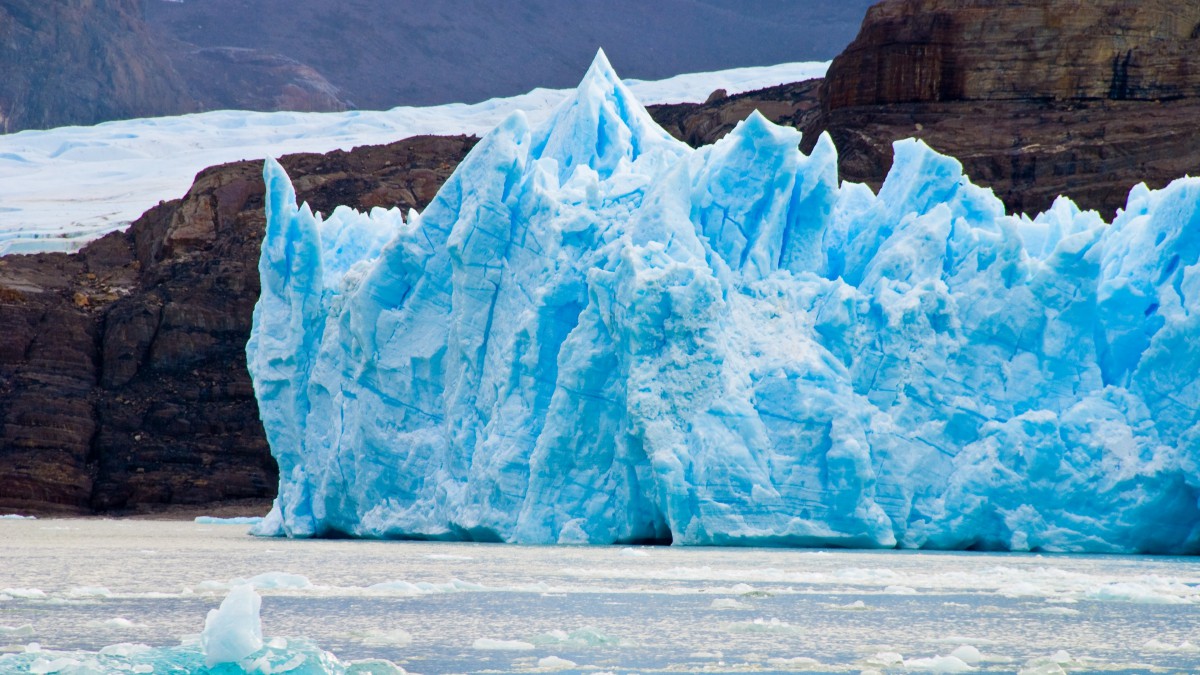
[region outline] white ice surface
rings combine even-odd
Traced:
[[[201,638],[201,643],[206,663],[210,668],[219,664],[238,663],[263,647],[263,642],[260,615],[261,599],[250,585],[241,585],[233,588],[218,609],[209,611]]]
[[[484,134],[517,109],[526,111],[532,121],[543,120],[572,90],[537,89],[523,95],[471,104],[451,104],[428,107],[398,107],[391,110],[320,113],[221,111],[181,116],[118,121],[87,127],[70,127],[0,135],[0,254],[56,250],[74,251],[101,234],[124,228],[157,202],[183,197],[199,170],[221,163],[301,152],[325,152],[363,145],[388,143],[416,135]],[[828,62],[809,62],[681,75],[661,81],[628,81],[629,86],[645,103],[703,102],[713,90],[724,88],[731,94],[823,76]]]

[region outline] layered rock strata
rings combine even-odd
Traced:
[[[1144,180],[1154,189],[1200,168],[1200,137],[1193,128],[1200,107],[1200,70],[1192,58],[1200,41],[1200,4],[1153,0],[1135,3],[1040,0],[889,0],[871,7],[856,39],[832,64],[822,88],[822,114],[805,124],[809,146],[823,129],[831,133],[840,150],[842,177],[879,187],[892,159],[891,142],[906,137],[918,137],[939,151],[959,158],[973,181],[993,188],[1010,210],[1033,213],[1046,209],[1058,194],[1068,194],[1083,206],[1109,214],[1124,204],[1131,187]]]
[[[245,366],[244,348],[259,287],[256,267],[263,227],[261,162],[239,162],[202,171],[186,197],[153,207],[126,232],[110,234],[77,253],[0,257],[0,358],[0,508],[39,512],[129,511],[165,504],[193,504],[273,495],[277,481]],[[362,210],[385,204],[422,209],[473,143],[474,139],[419,137],[393,144],[320,155],[285,156],[284,165],[304,178],[296,183],[301,196],[319,211],[350,201]]]

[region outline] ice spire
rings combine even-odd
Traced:
[[[622,83],[601,48],[597,53],[591,65],[573,95],[559,107],[550,120],[534,133],[531,158],[548,158],[557,161],[560,181],[565,183],[577,166],[588,166],[603,178],[610,177],[622,162],[632,162],[653,150],[667,150],[672,157],[682,154],[686,147],[659,127],[629,89]]]

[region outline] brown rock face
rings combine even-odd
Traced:
[[[802,128],[813,121],[820,112],[820,91],[822,80],[814,79],[726,97],[723,90],[718,90],[703,104],[688,103],[650,106],[649,111],[658,124],[674,136],[694,147],[711,144],[725,135],[756,110],[774,123]]]
[[[243,355],[259,290],[257,260],[264,225],[261,162],[242,162],[204,170],[184,199],[159,204],[124,232],[107,235],[76,255],[48,254],[0,257],[0,389],[0,509],[32,511],[127,511],[168,504],[194,504],[272,496],[277,484],[277,471],[265,440]],[[474,142],[473,138],[419,137],[393,144],[320,155],[292,155],[281,160],[296,179],[298,197],[324,213],[342,203],[362,209],[383,205],[423,209]]]
[[[823,114],[804,127],[812,144],[818,131],[829,130],[839,148],[843,178],[879,186],[891,162],[891,143],[898,138],[917,136],[939,151],[959,158],[974,182],[992,187],[1012,211],[1043,211],[1059,193],[1109,215],[1124,204],[1129,188],[1143,180],[1155,187],[1200,168],[1200,136],[1193,127],[1200,106],[1200,63],[1194,58],[1200,43],[1200,2],[1039,0],[886,0],[870,9],[857,39],[832,63],[823,88]]]
[[[836,67],[830,69],[828,104],[831,109],[910,102],[1023,100],[1165,100],[1200,96],[1200,64],[1194,61],[1200,30],[1200,3],[1157,0],[1125,2],[1078,0],[890,0],[871,7],[856,40],[838,57]]]

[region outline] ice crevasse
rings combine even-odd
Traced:
[[[835,546],[1117,552],[1200,553],[1200,179],[1183,178],[1156,192],[1139,185],[1112,224],[1062,198],[1037,218],[1008,215],[992,192],[969,183],[958,162],[912,140],[896,143],[894,165],[879,192],[837,178],[835,145],[824,135],[809,156],[799,150],[800,133],[754,114],[715,145],[693,150],[668,136],[623,86],[601,52],[571,99],[537,129],[518,112],[481,140],[423,212],[337,210],[325,217],[301,205],[280,165],[267,161],[268,221],[260,265],[262,291],[247,352],[262,419],[281,472],[279,496],[257,533],[301,537],[331,535],[573,544],[660,541],[691,545]]]

